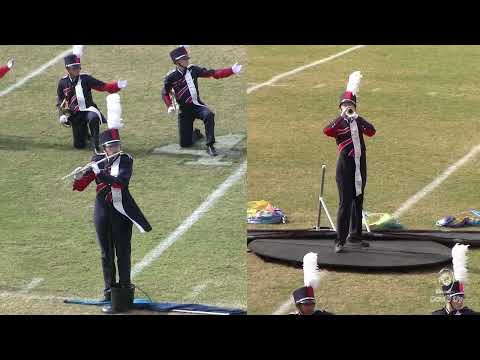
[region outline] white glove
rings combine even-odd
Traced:
[[[74,180],[79,180],[83,177],[84,173],[85,172],[79,172],[74,175]],[[74,170],[76,172],[83,168],[81,167],[79,167]]]
[[[122,89],[127,87],[127,80],[118,80],[117,82],[117,86],[121,89]]]
[[[99,170],[98,164],[94,163],[91,166],[92,169],[96,176],[97,175],[100,173],[100,168]]]
[[[175,111],[175,107],[173,106],[169,106],[168,111],[167,109],[168,114],[169,114]]]
[[[59,119],[59,123],[64,125],[68,123],[68,117],[65,115],[61,115]]]
[[[14,66],[15,62],[14,58],[10,59],[7,63],[8,68],[10,69]]]
[[[242,65],[241,65],[237,63],[236,63],[231,67],[233,68],[231,68],[234,74],[238,74],[241,70],[242,69]]]

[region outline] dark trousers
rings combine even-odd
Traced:
[[[362,215],[364,192],[367,178],[366,165],[366,155],[363,153],[360,160],[362,180],[362,194],[356,197],[355,182],[355,161],[353,157],[348,157],[340,154],[337,162],[336,175],[336,179],[339,196],[339,205],[337,215],[337,242],[344,244],[349,233],[353,235],[361,236],[362,232]]]
[[[214,130],[215,126],[215,120],[214,122],[215,115],[208,107],[202,106],[193,105],[181,107],[178,117],[179,143],[181,147],[188,147],[192,146],[194,142],[193,125],[195,119],[199,119],[204,122],[206,138],[206,145],[213,145],[215,142]]]
[[[86,142],[88,137],[88,133],[90,133],[92,140],[92,146],[97,145],[98,147],[99,132],[99,128],[101,120],[96,113],[89,111],[82,111],[84,112],[79,112],[69,118],[70,122],[72,126],[73,140],[73,146],[78,149],[82,149],[86,147]]]
[[[132,222],[124,216],[115,210],[112,204],[97,198],[95,202],[94,221],[98,240],[101,250],[101,259],[105,288],[106,293],[116,282],[115,253],[117,258],[117,264],[120,284],[130,284],[131,260],[131,248]]]

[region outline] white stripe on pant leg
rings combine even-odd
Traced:
[[[419,191],[400,206],[393,214],[394,217],[398,218],[401,216],[419,201],[431,192],[437,187],[453,173],[470,160],[474,158],[480,151],[480,144],[471,149],[470,152],[453,164],[448,167],[441,175],[436,178],[429,184]]]
[[[147,267],[154,261],[177,240],[184,234],[201,218],[205,215],[218,200],[224,196],[228,189],[241,179],[242,179],[246,171],[247,165],[247,161],[244,161],[240,167],[230,176],[213,192],[209,196],[192,214],[165,239],[162,241],[139,262],[132,268],[131,275],[132,279]]]
[[[248,88],[246,93],[248,94],[261,88],[265,86],[268,86],[283,78],[293,75],[304,70],[327,62],[333,60],[346,54],[366,46],[367,45],[357,45],[326,58],[324,58],[309,64],[301,66],[292,70],[275,76],[269,80],[263,83],[257,84]]]
[[[2,91],[0,91],[0,97],[7,95],[7,94],[26,83],[26,82],[42,73],[51,66],[61,60],[66,56],[72,53],[72,48],[69,48],[38,68],[14,84]]]

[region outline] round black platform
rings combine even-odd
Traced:
[[[457,231],[413,230],[398,230],[394,231],[381,231],[368,233],[364,231],[362,235],[366,240],[372,240],[376,241],[381,240],[387,241],[392,240],[419,241],[434,241],[452,247],[457,243],[468,244],[474,247],[480,247],[480,232],[476,231]],[[305,230],[248,230],[247,243],[256,239],[278,238],[299,239],[335,239],[337,233],[332,230],[325,228],[318,230],[309,229]]]
[[[249,242],[248,247],[252,252],[263,257],[291,263],[302,264],[304,255],[310,252],[316,252],[318,256],[318,265],[323,266],[342,267],[368,269],[391,269],[412,268],[450,263],[451,259],[451,249],[439,243],[428,241],[381,240],[369,241],[370,247],[366,248],[353,247],[347,244],[342,253],[334,253],[334,239],[294,238],[295,239],[284,238],[264,239],[258,238]]]

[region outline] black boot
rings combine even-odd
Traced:
[[[353,247],[360,247],[364,248],[369,247],[369,243],[363,240],[361,236],[353,234],[350,234],[347,238],[348,244]]]
[[[334,252],[337,253],[339,253],[343,251],[344,243],[339,242],[338,240],[335,240]]]
[[[207,145],[207,152],[210,156],[215,157],[218,155],[218,154],[214,146],[213,145],[212,143],[211,145]]]
[[[116,284],[112,287],[111,296],[111,305],[107,305],[102,308],[102,312],[109,314],[121,313],[128,312],[133,306],[134,294],[135,286],[132,284]]]
[[[199,129],[195,128],[192,134],[192,144],[196,144],[195,143],[203,138],[204,138],[204,136]]]

